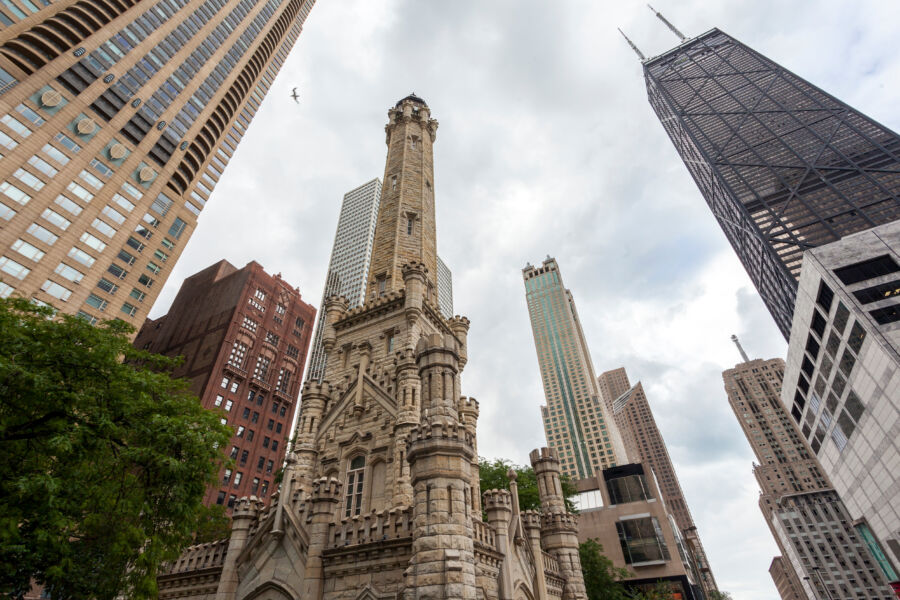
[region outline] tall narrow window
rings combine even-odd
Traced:
[[[407,219],[407,233],[408,235],[412,235],[414,226],[414,220],[415,220],[413,216],[408,216]]]
[[[345,517],[349,517],[360,514],[361,510],[363,488],[364,480],[365,460],[365,456],[358,456],[351,461],[347,476],[345,512]]]
[[[397,178],[396,176],[392,176],[391,181],[391,188],[392,190],[396,190],[397,184]]]

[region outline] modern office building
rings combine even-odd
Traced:
[[[376,223],[382,190],[382,181],[376,178],[344,194],[321,302],[306,376],[307,380],[320,381],[324,375],[326,364],[326,355],[322,342],[322,337],[325,320],[325,300],[331,296],[343,296],[351,309],[364,303]]]
[[[277,275],[270,275],[255,261],[240,269],[223,260],[185,279],[167,315],[145,321],[133,344],[159,354],[184,357],[184,362],[173,374],[188,379],[204,407],[222,412],[222,420],[236,431],[226,451],[234,465],[222,468],[218,485],[210,487],[205,498],[206,504],[225,504],[230,513],[237,498],[253,495],[267,503],[276,486],[275,478],[283,462],[297,403],[305,358],[310,342],[315,309],[301,300],[300,292]]]
[[[661,583],[673,593],[672,597],[687,600],[700,600],[706,597],[694,578],[684,540],[665,502],[660,500],[662,496],[655,477],[640,462],[603,469],[596,475],[575,482],[578,493],[575,497],[579,511],[578,536],[580,543],[592,539],[601,544],[605,556],[610,559],[615,567],[627,569],[632,575],[621,582],[631,590],[646,592],[657,589]]]
[[[770,571],[780,592],[788,593],[800,589],[808,600],[826,598],[887,600],[894,597],[881,569],[852,522],[842,502],[780,399],[785,363],[780,359],[764,360],[756,359],[743,362],[722,373],[728,400],[758,461],[753,470],[761,489],[759,505],[781,553],[781,570]],[[780,580],[785,577],[789,579],[787,584]]]
[[[781,399],[844,502],[861,539],[866,541],[888,580],[900,591],[900,407],[900,221],[847,236],[836,242],[809,250],[804,256],[785,371],[785,382]]]
[[[564,473],[575,480],[598,474],[602,469],[627,462],[625,449],[621,437],[601,399],[591,357],[571,292],[563,284],[558,264],[555,259],[548,257],[539,268],[528,264],[523,270],[526,298],[544,391],[546,404],[541,410],[548,445],[558,452]]]
[[[642,61],[650,103],[786,339],[789,335],[803,250],[830,243],[847,235],[900,219],[900,136],[759,53],[715,28],[653,58]]]
[[[806,597],[804,593],[797,585],[796,578],[790,565],[786,565],[783,557],[775,556],[770,565],[769,572],[781,599],[784,600],[802,600]]]
[[[6,2],[0,20],[5,24],[0,41],[0,253],[0,296],[16,293],[92,321],[115,317],[140,326],[196,227],[198,217],[301,30],[315,0],[145,0],[62,0],[53,2]]]
[[[643,464],[647,468],[651,469],[668,510],[673,516],[688,555],[688,562],[693,573],[693,578],[703,589],[704,594],[718,590],[707,558],[662,435],[658,428],[641,382],[631,386],[625,368],[619,368],[602,373],[598,379],[601,396],[621,435],[630,462]]]
[[[442,259],[438,255],[437,260],[438,273],[437,274],[437,290],[439,307],[442,314],[445,318],[450,318],[454,316],[453,309],[453,300],[452,273]]]

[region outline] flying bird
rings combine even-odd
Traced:
[[[299,103],[299,96],[297,92],[297,88],[295,87],[294,86],[291,96],[295,101],[298,105]]]

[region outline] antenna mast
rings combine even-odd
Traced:
[[[620,28],[616,28],[619,32],[624,38],[632,49],[637,55],[641,61],[645,61],[646,57],[639,49],[628,37]]]
[[[733,334],[731,337],[731,339],[737,347],[745,363],[750,361],[746,353],[742,347],[737,336]]]
[[[651,5],[647,4],[648,8],[666,25],[668,29],[678,36],[681,42],[685,42],[688,38],[666,19],[660,12],[655,10]]]

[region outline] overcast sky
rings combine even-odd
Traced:
[[[649,57],[678,43],[642,2],[320,0],[276,81],[200,219],[198,227],[153,310],[153,318],[165,313],[184,278],[224,257],[239,267],[254,259],[300,288],[306,302],[319,304],[342,195],[384,172],[386,109],[412,91],[426,100],[440,125],[434,150],[439,253],[454,273],[454,311],[472,319],[463,392],[480,400],[479,452],[525,464],[528,451],[545,443],[539,411],[543,395],[521,278],[521,267],[554,255],[577,304],[598,373],[624,365],[633,383],[642,381],[721,588],[732,592],[736,600],[778,599],[767,569],[777,550],[757,506],[758,489],[751,472],[753,456],[726,399],[720,373],[740,359],[728,336],[738,334],[751,357],[783,357],[787,347],[648,103],[639,62],[615,29],[620,25]],[[900,129],[900,54],[900,2],[654,0],[654,5],[690,37],[716,26],[895,130]],[[288,96],[295,85],[302,97],[299,106]]]

